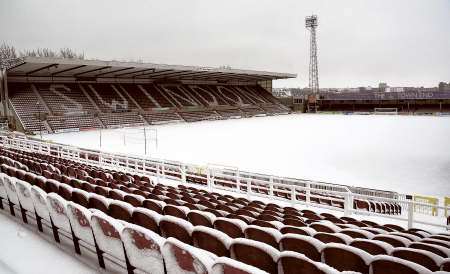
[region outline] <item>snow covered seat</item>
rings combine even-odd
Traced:
[[[214,228],[226,234],[232,238],[239,238],[244,236],[244,231],[247,226],[247,224],[241,220],[235,219],[230,219],[222,217],[218,217],[214,222]]]
[[[95,241],[98,248],[97,251],[99,259],[100,266],[102,266],[101,259],[104,255],[109,257],[115,261],[119,260],[123,262],[125,261],[125,254],[121,237],[121,232],[123,228],[123,224],[119,221],[106,215],[106,214],[98,210],[92,210],[91,221],[91,226]]]
[[[220,257],[224,256],[226,257],[230,257],[230,250],[229,250],[231,243],[232,239],[226,234],[222,232],[215,229],[203,226],[195,226],[192,233],[192,237],[194,246],[210,252]]]
[[[408,239],[400,236],[395,235],[385,234],[380,234],[373,237],[373,240],[377,240],[389,243],[390,244],[394,247],[406,247],[412,242]]]
[[[139,207],[134,209],[132,213],[132,223],[133,223],[140,226],[152,231],[158,234],[160,234],[159,223],[162,216],[156,212],[145,208]]]
[[[47,193],[43,190],[40,188],[36,186],[32,186],[31,189],[31,198],[33,202],[34,207],[39,230],[42,231],[41,219],[43,219],[50,223],[50,214],[47,205]]]
[[[347,235],[354,239],[371,239],[376,235],[368,231],[360,229],[356,229],[346,228],[340,231],[340,233]]]
[[[450,249],[445,247],[433,244],[426,243],[422,242],[413,242],[407,247],[411,248],[429,251],[444,258],[450,258]]]
[[[450,243],[450,235],[441,235],[437,234],[439,235],[431,235],[427,238],[442,240],[442,241],[446,241]]]
[[[364,227],[359,229],[363,230],[368,231],[373,234],[376,235],[380,234],[384,234],[389,233],[386,230],[378,228],[372,227]]]
[[[248,225],[254,221],[255,220],[257,219],[247,216],[245,216],[232,213],[233,214],[230,214],[226,215],[227,218],[232,219],[236,219],[240,220],[244,222]]]
[[[304,219],[298,218],[294,218],[287,216],[289,217],[285,217],[283,221],[283,224],[291,226],[300,227],[304,227],[308,225],[302,220]]]
[[[277,249],[278,249],[279,245],[279,242],[282,236],[282,235],[278,230],[271,228],[255,226],[256,225],[249,225],[244,231],[245,238],[265,243]]]
[[[313,229],[308,227],[298,227],[287,225],[286,225],[279,229],[282,234],[287,234],[289,233],[303,235],[308,236],[312,236],[317,232]]]
[[[450,248],[450,243],[446,241],[441,240],[432,238],[423,238],[425,239],[421,239],[420,242],[428,243],[442,246],[448,248]]]
[[[71,201],[72,199],[72,194],[73,188],[69,185],[62,183],[60,183],[58,191],[58,194],[67,201]]]
[[[396,257],[413,262],[421,265],[432,271],[438,271],[443,261],[442,257],[433,253],[429,251],[424,250],[420,250],[409,248],[399,247],[401,248],[395,248],[390,255]]]
[[[426,268],[418,264],[409,261],[394,257],[385,255],[378,255],[373,257],[372,261],[370,264],[370,273],[373,274],[400,274],[398,273],[405,274],[431,274],[432,272]]]
[[[421,238],[412,234],[401,232],[391,232],[387,234],[392,235],[394,235],[402,237],[407,239],[411,241],[420,241],[421,239]]]
[[[3,177],[3,181],[8,200],[10,204],[11,210],[13,205],[19,205],[19,201],[16,190],[16,178],[6,175]],[[12,211],[11,214],[14,215],[14,212]]]
[[[75,241],[80,240],[84,241],[84,242],[90,244],[88,245],[94,246],[95,244],[90,223],[92,214],[89,210],[84,207],[73,202],[67,202],[67,215],[72,228],[73,234],[76,238]]]
[[[383,227],[392,229],[396,231],[401,232],[405,231],[406,230],[402,227],[398,225],[392,224],[385,224],[381,226],[383,226]]]
[[[281,225],[280,229],[283,226],[282,223],[281,223],[277,221],[266,221],[258,219],[257,219],[250,224],[256,226],[270,228],[279,230],[277,229],[280,228],[276,225],[274,224],[276,223],[280,223]]]
[[[79,189],[73,188],[72,191],[72,201],[84,207],[89,208],[89,193],[86,192],[86,191]]]
[[[164,274],[165,273],[163,256],[161,250],[165,240],[157,234],[145,228],[131,224],[126,223],[122,231],[121,236],[129,263],[135,268],[134,273]]]
[[[178,240],[173,238],[168,238],[165,242],[162,248],[162,252],[164,259],[166,267],[167,274],[206,274],[210,273],[210,271],[216,258],[216,256],[206,251],[201,250],[184,243]]]
[[[95,185],[88,182],[83,182],[85,181],[81,182],[81,189],[82,189],[89,193],[94,193],[95,191],[95,187],[96,187]]]
[[[224,257],[220,257],[215,260],[215,261],[212,267],[211,274],[268,274],[268,273],[255,267],[237,261],[229,258]]]
[[[19,203],[24,210],[28,211],[33,213],[35,209],[34,208],[33,202],[31,198],[31,185],[27,182],[20,180],[16,180],[16,184],[15,184],[17,196],[19,201]]]
[[[362,210],[371,211],[371,207],[369,202],[365,200],[355,199],[354,202],[354,208],[358,210]]]
[[[324,221],[320,222],[313,222],[308,226],[314,229],[318,232],[335,233],[342,231],[340,230],[342,229],[329,221]]]
[[[163,207],[165,206],[165,202],[156,200],[149,199],[145,199],[143,202],[142,207],[143,207],[156,212],[162,215],[163,213]]]
[[[53,192],[48,194],[46,199],[47,201],[47,205],[51,220],[53,225],[53,230],[55,239],[58,243],[59,241],[58,231],[62,231],[61,230],[67,234],[71,233],[71,228],[69,220],[67,214],[67,202],[60,196]]]
[[[295,234],[286,234],[281,237],[280,243],[280,251],[294,251],[303,254],[311,260],[321,262],[321,252],[325,245],[325,244],[318,240],[313,237]]]
[[[188,220],[195,226],[199,226],[199,225],[208,227],[212,228],[216,217],[215,215],[209,212],[205,212],[197,210],[191,210],[187,215]]]
[[[108,211],[110,216],[116,219],[128,222],[132,223],[131,222],[132,218],[132,214],[134,207],[131,205],[125,202],[117,200],[113,200],[111,199],[108,207],[109,211]]]
[[[284,251],[280,253],[278,261],[278,273],[281,274],[299,273],[312,274],[338,274],[339,272],[326,265],[319,262],[314,261],[302,254],[290,251]]]
[[[266,212],[264,213],[263,213],[256,217],[258,220],[267,221],[280,221],[280,222],[284,220],[284,219],[278,216],[274,216],[273,214],[267,214]]]
[[[45,191],[48,193],[58,193],[59,189],[59,187],[60,183],[58,181],[51,179],[47,179],[45,182]]]
[[[124,196],[124,201],[134,206],[135,207],[142,207],[143,202],[145,199],[145,198],[139,195],[133,194],[128,194]]]
[[[94,193],[90,193],[89,196],[89,206],[87,207],[91,208],[96,209],[105,213],[106,214],[110,213],[109,212],[109,205],[110,201],[109,199]]]
[[[191,235],[192,235],[193,228],[192,224],[185,220],[169,215],[166,215],[161,217],[159,225],[161,231],[161,235],[165,238],[173,237],[184,243],[192,245],[192,239]]]
[[[387,255],[391,253],[393,249],[392,245],[388,243],[382,241],[366,239],[354,239],[350,244],[350,246],[358,248],[365,251],[370,254],[373,255]]]
[[[186,220],[187,220],[187,214],[189,211],[189,209],[185,207],[178,206],[172,205],[165,205],[163,209],[164,215],[168,215],[180,218]]]
[[[369,266],[373,257],[373,256],[366,252],[360,249],[343,244],[333,243],[329,243],[323,248],[322,253],[322,261],[328,265],[340,271],[352,271],[359,272],[365,274],[369,274]]]
[[[340,233],[333,233],[319,232],[315,234],[314,233],[313,237],[323,242],[324,243],[335,243],[348,244],[353,240],[350,236]]]
[[[231,254],[231,258],[247,264],[258,268],[272,274],[277,274],[277,263],[279,256],[279,251],[271,246],[264,243],[248,239],[237,238],[233,240],[230,248]]]
[[[125,196],[127,193],[119,189],[113,189],[109,191],[109,198],[113,199],[114,200],[118,200],[123,201]]]
[[[441,269],[442,271],[446,271],[450,272],[450,259],[444,259],[442,263],[441,264]]]

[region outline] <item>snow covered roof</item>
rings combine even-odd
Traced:
[[[88,78],[95,79],[102,78],[119,80],[122,79],[135,79],[154,80],[159,79],[182,80],[194,80],[199,79],[220,80],[255,81],[261,81],[292,78],[298,77],[296,74],[282,73],[263,71],[235,69],[194,66],[173,65],[149,63],[91,60],[33,57],[26,57],[22,58],[18,58],[16,63],[8,68],[7,72],[10,77],[32,77],[41,78],[45,77],[54,78],[79,79]]]

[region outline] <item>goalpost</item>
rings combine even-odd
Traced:
[[[374,114],[383,115],[397,115],[398,113],[398,108],[374,108]]]
[[[145,127],[141,128],[125,128],[118,130],[122,136],[124,146],[137,146],[144,149],[144,153],[146,156],[149,151],[152,144],[154,144],[155,150],[159,149],[158,148],[158,132],[156,128]]]

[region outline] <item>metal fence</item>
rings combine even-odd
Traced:
[[[385,218],[388,220],[405,221],[409,229],[419,223],[440,228],[448,228],[446,223],[445,214],[449,207],[408,199],[403,195],[393,192],[366,189],[362,189],[307,180],[274,176],[243,171],[236,167],[229,167],[217,165],[211,165],[203,166],[161,159],[145,158],[128,155],[90,150],[17,136],[0,136],[0,144],[6,148],[11,148],[57,156],[66,159],[89,165],[142,175],[155,176],[157,180],[164,179],[173,180],[177,182],[203,188],[212,191],[223,190],[245,195],[250,198],[257,197],[308,206],[330,209],[343,212],[345,216],[358,215],[376,216]],[[374,212],[354,206],[357,199],[379,205],[387,203],[401,205],[402,213],[397,215],[382,213],[372,208]],[[431,216],[426,216],[421,213],[430,211],[436,212]]]

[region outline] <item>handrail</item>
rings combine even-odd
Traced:
[[[26,138],[13,136],[0,136],[0,144],[6,148],[13,148],[50,155],[56,155],[61,158],[99,167],[105,167],[121,171],[157,177],[157,180],[167,179],[190,185],[194,185],[190,178],[200,179],[205,183],[204,187],[209,190],[222,190],[235,192],[252,197],[260,197],[273,200],[278,200],[295,204],[331,209],[339,211],[344,211],[344,215],[349,216],[353,214],[363,215],[378,216],[393,220],[407,221],[409,229],[415,224],[424,224],[433,226],[441,229],[446,227],[443,215],[431,217],[435,222],[414,219],[414,210],[415,206],[437,208],[442,213],[446,210],[450,210],[450,207],[437,206],[411,200],[402,200],[400,196],[389,197],[352,193],[348,187],[342,187],[306,180],[251,173],[234,169],[187,164],[181,162],[150,158],[141,158],[137,156],[103,152]],[[402,215],[395,215],[381,214],[353,207],[355,199],[377,203],[390,203],[402,205]],[[327,200],[331,204],[320,204],[321,199]],[[313,199],[320,203],[312,203]]]

